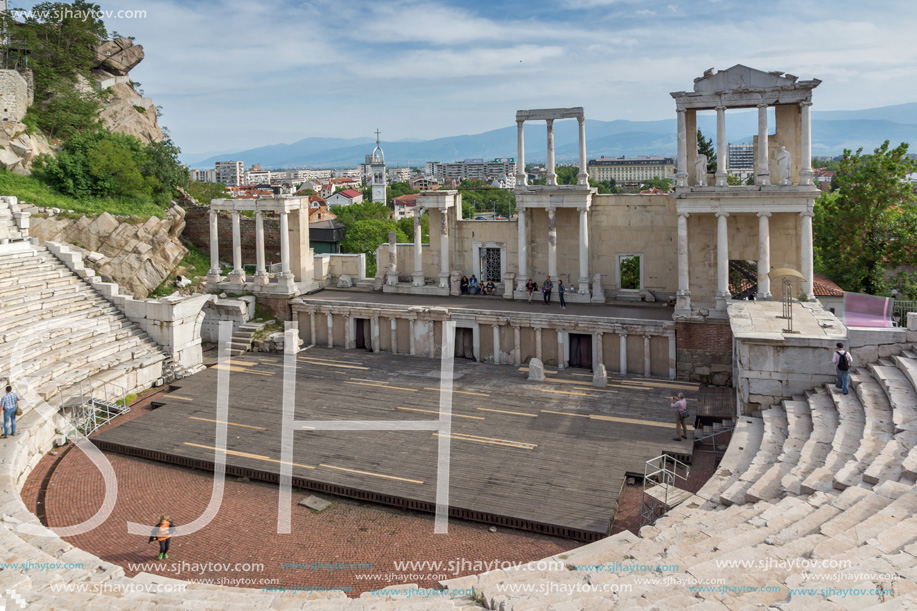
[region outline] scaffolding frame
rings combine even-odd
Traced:
[[[663,454],[652,459],[646,461],[644,470],[642,504],[641,509],[641,527],[652,524],[670,508],[678,504],[691,495],[684,490],[677,488],[675,484],[678,479],[686,481],[689,475],[690,469],[689,465],[667,454]],[[684,469],[684,476],[678,472],[679,468]]]
[[[60,413],[69,426],[68,430],[63,432],[69,440],[75,437],[88,436],[118,416],[130,411],[127,401],[127,393],[125,388],[111,382],[95,380],[90,376],[83,380],[64,388],[58,386],[60,401]]]

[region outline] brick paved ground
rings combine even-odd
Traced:
[[[293,493],[292,535],[276,535],[277,486],[228,478],[222,506],[214,521],[200,532],[173,540],[169,561],[157,563],[157,568],[131,567],[130,563],[154,562],[158,551],[156,544],[126,533],[126,521],[134,521],[152,525],[166,511],[178,524],[187,524],[202,514],[211,496],[212,475],[108,453],[119,482],[118,500],[113,512],[101,527],[67,541],[106,560],[121,565],[129,576],[144,571],[183,579],[254,578],[278,579],[278,586],[352,586],[351,596],[392,583],[411,582],[433,588],[437,579],[396,576],[388,583],[385,574],[394,572],[394,560],[452,560],[517,562],[535,560],[579,546],[577,542],[506,529],[491,534],[486,525],[451,520],[449,535],[433,535],[433,516],[332,497],[333,506],[318,515],[296,504],[306,493]],[[60,456],[45,456],[33,472],[21,494],[31,510],[48,513],[50,526],[72,525],[87,519],[98,510],[105,491],[101,476],[79,449],[63,449]],[[259,574],[211,569],[193,575],[172,563],[262,563],[265,569]],[[323,562],[372,563],[372,570],[283,570],[279,564],[287,562]],[[43,506],[37,507],[39,489],[51,466],[61,458],[48,483]],[[484,568],[472,566],[447,575],[451,577],[480,572]],[[140,416],[145,408],[135,406],[123,421]],[[356,576],[380,575],[370,580],[357,580]]]
[[[161,513],[168,512],[177,523],[187,524],[202,514],[211,496],[212,475],[106,452],[118,478],[118,499],[112,514],[101,527],[67,541],[123,568],[129,576],[144,571],[181,579],[214,580],[251,579],[255,582],[222,582],[257,587],[261,578],[283,586],[351,587],[350,596],[394,583],[413,582],[425,587],[435,587],[437,579],[424,569],[421,576],[406,570],[395,576],[394,561],[415,560],[486,562],[522,562],[543,558],[581,545],[574,541],[506,529],[491,534],[486,525],[451,520],[449,535],[433,535],[433,516],[333,497],[333,506],[318,515],[296,504],[309,492],[294,492],[292,504],[292,535],[276,535],[277,489],[273,485],[228,478],[221,508],[213,522],[199,532],[173,540],[169,561],[156,562],[157,545],[126,533],[127,520],[153,525]],[[70,525],[86,520],[97,511],[105,492],[101,476],[79,449],[67,447],[56,456],[46,455],[32,472],[21,494],[27,505],[52,526]],[[639,530],[642,486],[626,486],[618,507],[614,532]],[[705,453],[696,447],[688,483],[682,486],[695,492],[713,473],[721,456]],[[348,570],[281,569],[284,562],[315,563],[371,563],[372,569]],[[149,411],[150,396],[108,426],[118,426]],[[262,563],[263,571],[247,572],[218,567],[212,564]],[[472,574],[486,569],[480,565],[445,571],[448,577]],[[132,563],[152,563],[143,568]]]

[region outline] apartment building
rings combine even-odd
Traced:
[[[222,183],[228,187],[242,185],[245,179],[244,165],[242,161],[228,160],[230,161],[220,161],[216,162],[215,167],[216,182]]]
[[[587,169],[590,179],[597,181],[603,181],[614,180],[617,184],[625,186],[637,186],[646,180],[654,178],[663,178],[674,180],[675,176],[675,163],[673,158],[603,158],[590,160],[587,165]]]

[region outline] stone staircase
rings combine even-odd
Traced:
[[[0,253],[0,376],[7,378],[12,374],[15,381],[28,379],[32,388],[43,400],[51,402],[58,392],[91,376],[95,382],[111,382],[130,390],[148,386],[162,375],[162,366],[165,356],[157,344],[87,283],[69,270],[48,251],[26,242],[6,245]]]
[[[625,609],[913,609],[917,608],[917,440],[914,428],[917,405],[917,351],[904,344],[899,354],[854,370],[851,377],[853,392],[844,396],[829,383],[764,411],[761,418],[740,417],[728,449],[716,473],[699,492],[636,535],[625,532],[548,559],[561,562],[567,569],[498,571],[446,581],[441,585],[452,588],[473,588],[489,610],[566,609],[573,590],[580,608]],[[674,572],[604,570],[588,565],[677,566]],[[701,586],[716,582],[731,587],[692,591],[685,585],[665,584],[663,577]],[[559,584],[567,587],[556,595],[540,593],[538,584]],[[870,595],[847,595],[845,588],[869,589]],[[818,593],[833,586],[835,593]],[[525,586],[537,586],[528,594]]]
[[[266,326],[267,322],[254,322],[250,321],[240,325],[234,332],[231,338],[229,350],[231,356],[238,356],[250,350],[255,336],[258,332]]]

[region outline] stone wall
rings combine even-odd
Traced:
[[[185,218],[186,225],[182,236],[203,252],[208,254],[210,246],[209,206],[195,206],[188,208]],[[280,263],[280,224],[279,215],[264,215],[263,221],[264,225],[265,255],[266,264]],[[242,243],[242,254],[243,264],[252,265],[256,264],[255,239],[255,217],[240,216],[240,224]],[[219,252],[221,261],[232,262],[232,222],[231,213],[219,212],[218,216]]]
[[[32,101],[27,81],[15,70],[0,70],[0,121],[20,122],[25,115],[28,108]]]
[[[733,335],[728,321],[715,321],[697,322],[680,320],[675,322],[676,330],[676,355],[678,377],[707,384],[726,386],[732,385]]]
[[[48,241],[66,243],[76,246],[81,251],[88,266],[102,276],[115,282],[136,297],[145,297],[162,283],[175,269],[188,252],[179,239],[185,225],[183,209],[176,205],[169,210],[165,219],[152,217],[141,223],[132,223],[106,213],[94,218],[84,216],[79,219],[60,218],[52,216],[36,216],[47,212],[43,209],[32,207],[31,235],[38,238],[40,243]]]

